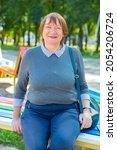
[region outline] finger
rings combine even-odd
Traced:
[[[86,119],[84,117],[83,119],[81,127],[81,131],[85,126],[86,122]]]
[[[20,134],[21,132],[20,127],[17,127],[16,132]]]
[[[81,126],[81,130],[84,129],[85,124],[83,120],[83,122]]]
[[[13,125],[13,131],[17,132],[17,126],[15,125]]]
[[[20,125],[20,130],[22,134],[22,127]]]
[[[92,122],[92,120],[91,119],[87,119],[85,124],[84,127],[85,128],[89,128],[91,126]]]
[[[21,124],[19,128],[20,133],[22,133],[22,129]]]
[[[13,131],[18,132],[16,133],[21,133],[21,129],[20,125],[17,124],[13,126]]]
[[[19,129],[19,133],[22,133],[22,129],[21,122],[19,119],[19,126],[18,124]]]
[[[79,119],[79,120],[82,125],[83,119],[83,114],[80,114]]]
[[[15,127],[15,132],[19,132],[19,129],[17,124]]]
[[[22,133],[22,129],[21,124],[18,124],[17,127],[17,131],[19,134]]]
[[[91,127],[92,123],[92,119],[91,119],[88,125],[88,128]]]

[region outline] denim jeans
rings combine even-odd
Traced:
[[[27,100],[24,111],[22,114],[21,119],[23,135],[25,146],[25,150],[73,150],[74,143],[80,132],[79,113],[78,106],[77,108],[77,103],[71,104],[55,104],[41,105],[37,105],[33,104],[28,101]],[[48,139],[50,138],[49,145],[48,143]]]

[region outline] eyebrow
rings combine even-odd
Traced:
[[[49,24],[44,24],[47,26],[52,26]],[[61,27],[61,26],[56,24],[57,27]]]

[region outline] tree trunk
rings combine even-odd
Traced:
[[[16,46],[18,46],[20,42],[20,34],[17,35]]]
[[[14,45],[16,45],[16,40],[17,36],[15,30],[14,33],[14,38],[13,36],[14,41]]]
[[[98,31],[97,43],[96,48],[96,52],[98,52],[98,50],[100,43],[100,32]]]
[[[30,21],[28,17],[28,40],[27,43],[29,47],[30,45]]]
[[[38,37],[38,26],[40,25],[36,25],[35,28],[35,47],[37,45]]]
[[[23,47],[25,45],[25,41],[24,37],[25,35],[25,31],[23,29],[22,33],[23,41]]]
[[[30,27],[28,28],[28,41],[27,41],[28,46],[30,46]],[[30,26],[30,25],[29,25]]]
[[[85,34],[85,50],[87,50],[88,38],[87,34],[86,36]]]
[[[80,27],[79,35],[79,43],[80,51],[83,51],[83,35],[82,24],[80,24],[80,25],[79,29]]]

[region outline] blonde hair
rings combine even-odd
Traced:
[[[42,34],[45,23],[48,18],[50,19],[49,22],[49,23],[53,21],[56,25],[57,20],[59,22],[62,28],[64,36],[61,42],[63,42],[65,37],[67,36],[68,32],[68,30],[67,25],[65,19],[58,13],[54,12],[52,13],[47,14],[49,15],[44,16],[44,17],[41,22],[40,25],[40,30],[41,34]]]

